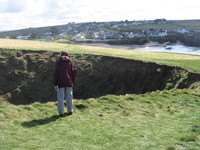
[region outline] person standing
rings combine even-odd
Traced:
[[[54,86],[57,92],[57,99],[58,103],[57,107],[58,111],[60,117],[64,117],[64,99],[65,99],[67,104],[67,108],[69,115],[72,115],[73,113],[73,87],[75,83],[77,74],[77,69],[70,57],[68,55],[67,51],[63,50],[61,51],[61,55],[56,62],[53,74],[54,80]]]

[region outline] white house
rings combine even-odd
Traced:
[[[138,35],[132,32],[128,35],[129,38],[133,38]]]
[[[96,32],[94,33],[93,34],[93,38],[99,38],[99,34]]]
[[[78,40],[82,40],[85,39],[84,35],[80,34],[75,34],[77,35],[72,36],[72,39]]]
[[[167,30],[163,29],[160,29],[158,33],[158,36],[166,36],[167,34]]]
[[[22,40],[26,40],[31,37],[29,36],[31,35],[24,36],[20,35],[15,38],[17,39]]]
[[[114,25],[110,28],[118,28],[118,25]]]
[[[175,32],[182,33],[188,33],[190,32],[186,29],[182,28],[177,28],[179,29],[175,29]]]
[[[139,21],[135,21],[131,24],[134,25],[139,25],[143,24],[143,23]]]
[[[53,33],[51,32],[44,32],[44,35],[51,35]]]

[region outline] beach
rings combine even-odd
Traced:
[[[198,47],[191,47],[183,45],[181,42],[174,43],[172,44],[168,42],[163,43],[161,44],[157,42],[150,42],[143,45],[111,45],[103,43],[82,43],[78,45],[84,45],[98,47],[113,48],[115,49],[130,50],[144,51],[157,52],[175,53],[189,54],[196,55],[200,55],[200,48]]]
[[[157,42],[150,42],[148,43],[144,44],[146,45],[113,45],[102,43],[82,43],[78,45],[84,45],[91,46],[100,47],[113,48],[120,49],[133,50],[138,48],[153,47],[163,47],[171,45],[179,45],[183,44],[179,42],[173,44],[169,44],[169,42],[164,42],[166,43],[161,44]]]

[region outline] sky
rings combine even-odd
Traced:
[[[14,30],[27,28],[34,27],[38,27],[60,25],[68,24],[70,22],[80,23],[83,22],[93,22],[122,21],[128,20],[130,21],[137,20],[148,20],[161,19],[163,18],[169,20],[197,19],[200,19],[199,13],[200,5],[200,0],[0,0],[0,31]]]

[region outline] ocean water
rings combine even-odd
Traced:
[[[161,46],[151,47],[138,48],[133,49],[135,50],[142,51],[159,52],[162,52],[175,53],[192,54],[195,55],[200,55],[200,47],[190,47],[182,45],[169,45],[165,47]]]

